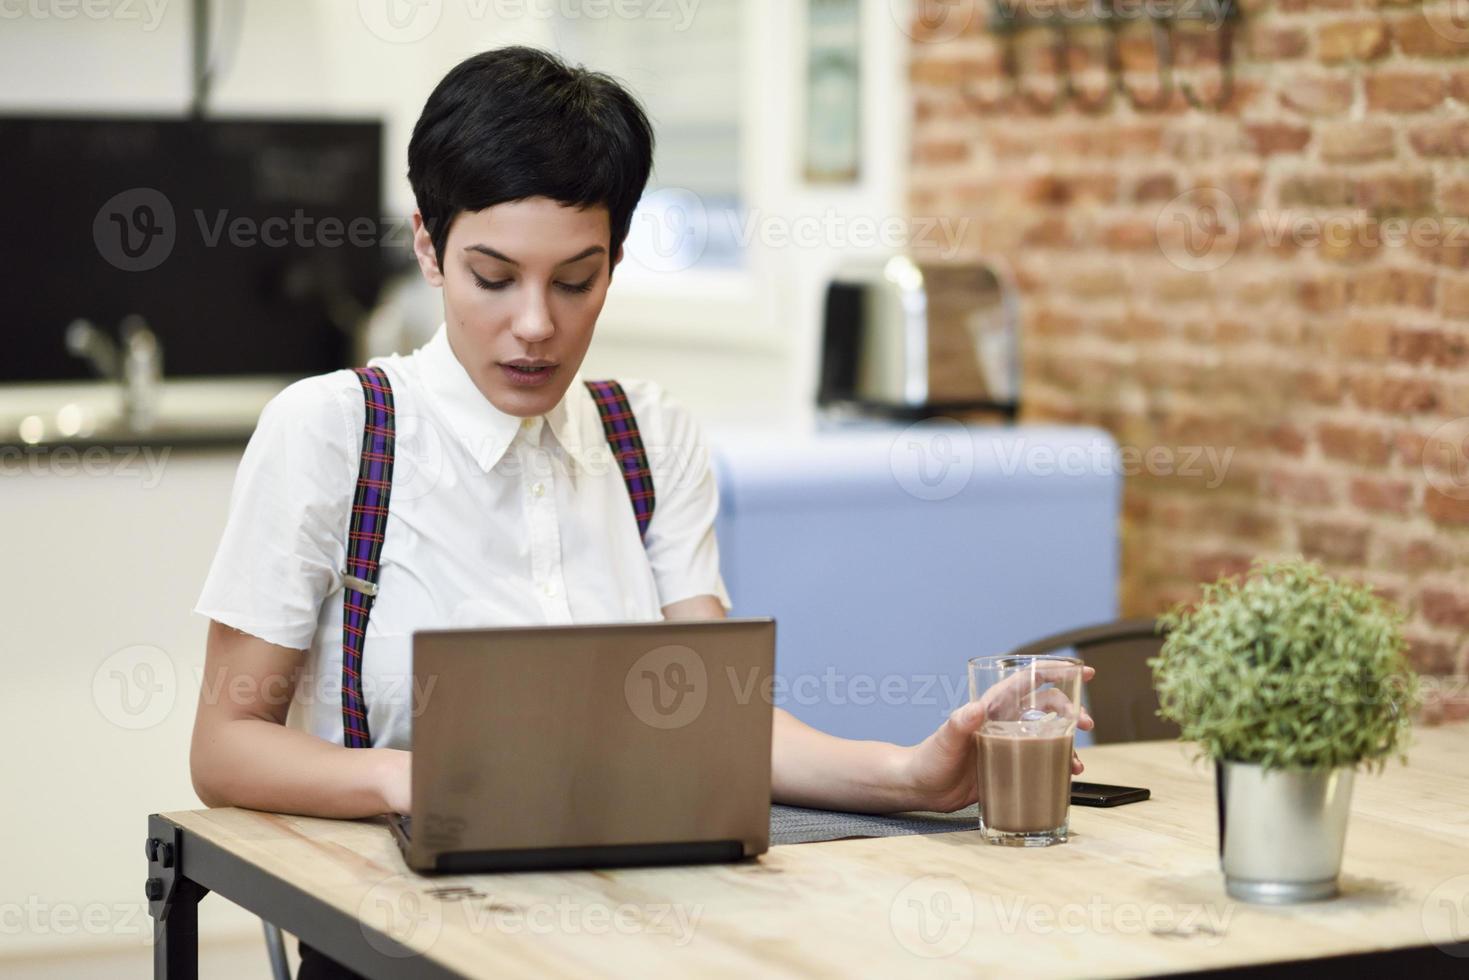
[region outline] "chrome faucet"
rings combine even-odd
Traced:
[[[155,421],[162,380],[162,348],[156,336],[140,315],[128,315],[120,324],[121,346],[86,319],[77,319],[68,326],[65,336],[66,347],[71,354],[87,361],[101,377],[117,382],[121,388],[123,414],[128,428],[135,433],[151,430]]]

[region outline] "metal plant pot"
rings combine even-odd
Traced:
[[[1248,902],[1282,904],[1326,899],[1336,895],[1354,774],[1351,766],[1331,770],[1279,769],[1266,771],[1256,764],[1222,762],[1216,764],[1221,863],[1229,896]]]

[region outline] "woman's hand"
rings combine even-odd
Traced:
[[[379,780],[379,790],[387,813],[409,814],[411,810],[411,751],[381,748],[369,750],[381,754],[381,766]]]
[[[977,753],[974,736],[982,726],[994,697],[982,697],[955,710],[938,730],[918,745],[907,749],[903,778],[916,802],[915,809],[951,812],[974,804],[978,797]],[[1085,709],[1080,709],[1078,728],[1089,731],[1095,723]],[[1072,774],[1077,775],[1084,771],[1081,762],[1073,751]],[[1095,674],[1095,669],[1087,665],[1083,672],[1083,681],[1089,681]],[[1028,678],[1018,674],[1012,681],[1023,682]],[[1046,692],[1062,698],[1061,692]]]

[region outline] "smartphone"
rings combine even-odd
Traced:
[[[1080,806],[1101,807],[1111,807],[1146,800],[1150,797],[1150,789],[1074,781],[1071,784],[1071,804]]]

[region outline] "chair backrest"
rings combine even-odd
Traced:
[[[1096,724],[1091,737],[1095,744],[1178,738],[1178,726],[1157,716],[1158,700],[1147,660],[1158,653],[1166,636],[1152,619],[1131,619],[1069,631],[1044,638],[1012,651],[1018,655],[1035,655],[1071,651],[1097,670],[1095,677],[1086,686],[1086,702]]]

